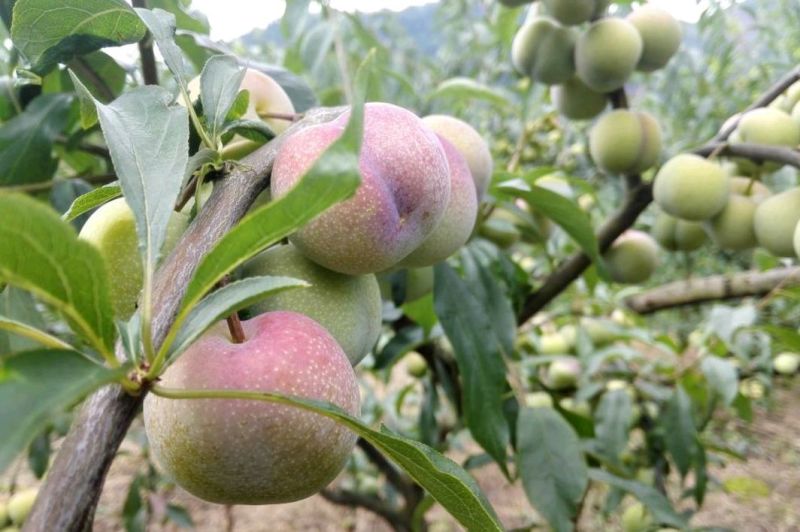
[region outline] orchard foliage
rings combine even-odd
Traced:
[[[763,8],[708,6],[696,26],[678,22],[668,12],[638,2],[593,0],[454,0],[415,10],[436,27],[422,43],[391,14],[368,16],[338,12],[325,2],[292,1],[278,25],[228,46],[210,40],[209,22],[185,1],[17,0],[0,5],[11,47],[0,50],[7,67],[0,102],[0,473],[26,455],[43,488],[0,496],[0,521],[35,529],[80,529],[90,524],[107,469],[141,404],[152,463],[135,478],[120,516],[127,530],[142,530],[155,514],[146,494],[163,496],[173,482],[208,502],[265,505],[321,494],[332,502],[374,510],[397,530],[424,530],[434,502],[470,531],[541,525],[567,531],[620,514],[624,529],[686,528],[711,487],[707,465],[739,454],[719,435],[717,420],[732,413],[746,420],[778,379],[791,379],[800,366],[796,262],[800,249],[800,80],[797,13],[790,0],[776,0]],[[519,516],[498,515],[475,479],[486,465],[521,487],[541,521],[518,523]],[[137,42],[142,64],[126,65],[107,51]],[[756,65],[734,50],[739,31],[764,55]],[[715,298],[693,293],[711,273],[725,274]],[[743,302],[667,310],[648,317],[636,314],[735,296]],[[192,523],[185,510],[171,503],[165,515],[177,523]],[[604,497],[602,516],[588,516],[587,496]],[[688,276],[696,281],[649,291],[647,287]],[[52,463],[49,447],[69,431]],[[81,455],[93,437],[104,442]],[[399,379],[402,391],[384,394]]]

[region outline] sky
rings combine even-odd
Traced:
[[[280,18],[285,8],[285,0],[193,0],[192,8],[205,13],[211,22],[211,38],[218,40],[231,40],[247,33],[256,28],[265,28],[272,22]],[[400,10],[413,6],[431,3],[431,0],[331,0],[329,4],[336,9],[347,11],[357,10],[364,12],[378,11],[383,9]],[[696,22],[701,11],[697,0],[650,0],[649,4],[659,6],[673,13],[677,18],[689,22]]]

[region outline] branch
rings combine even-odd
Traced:
[[[621,209],[603,225],[596,237],[601,253],[607,249],[615,239],[634,224],[640,215],[652,201],[652,189],[650,183],[643,183],[639,175],[625,176],[629,191]],[[551,273],[539,289],[528,296],[518,317],[518,324],[525,323],[568,287],[574,281],[592,264],[588,256],[582,253],[576,253]],[[800,154],[796,150],[749,144],[738,144],[732,145],[725,143],[735,129],[738,121],[720,131],[707,145],[693,151],[699,155],[707,156],[714,152],[745,157],[754,156],[759,160],[770,160],[787,163],[800,168]],[[791,85],[800,79],[800,66],[764,92],[747,110],[765,106],[777,98]],[[628,102],[624,88],[609,95],[613,108],[625,108]]]
[[[739,272],[734,274],[720,275],[674,282],[626,298],[625,303],[630,309],[640,314],[647,314],[676,307],[752,296],[764,295],[780,287],[800,284],[800,267],[792,267],[771,270],[766,272],[754,271]]]
[[[49,530],[76,532],[90,529],[95,508],[109,467],[143,400],[143,396],[133,397],[123,392],[117,384],[102,388],[86,401],[81,413],[73,424],[57,455],[24,528],[26,532]],[[307,112],[305,119],[293,125],[284,133],[248,156],[224,179],[215,187],[210,199],[184,234],[175,249],[167,258],[157,273],[154,285],[154,302],[153,333],[156,347],[163,341],[175,317],[189,281],[201,260],[215,245],[244,215],[255,198],[267,185],[276,153],[285,138],[293,132],[332,119],[341,114],[342,109],[323,108]]]
[[[148,30],[138,44],[141,60],[143,79],[146,85],[159,85],[157,67],[153,47],[153,39],[151,34]],[[148,9],[147,0],[132,0],[132,7]]]
[[[800,169],[800,151],[786,147],[744,143],[731,144],[724,142],[712,142],[692,152],[700,156],[707,157],[713,154],[730,156],[735,157],[742,157],[757,162],[761,162],[768,161],[781,163],[795,167]]]
[[[344,489],[336,490],[324,489],[319,494],[328,501],[334,504],[351,507],[360,507],[368,510],[380,516],[388,522],[395,530],[402,531],[409,531],[411,530],[401,514],[392,508],[385,502],[377,498],[360,493]]]

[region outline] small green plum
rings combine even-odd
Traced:
[[[683,220],[694,221],[706,220],[721,212],[729,200],[730,179],[720,165],[693,154],[680,154],[670,159],[658,172],[653,183],[653,192],[654,200],[664,212]]]
[[[707,240],[707,236],[702,224],[698,222],[691,222],[678,219],[660,211],[651,229],[652,235],[662,248],[671,251],[693,251],[703,246]]]
[[[564,83],[573,77],[575,73],[574,49],[577,36],[575,30],[563,26],[553,18],[540,16],[525,22],[516,33],[512,43],[512,64],[519,73],[529,76],[534,80],[549,85]]]
[[[796,257],[794,242],[794,237],[800,217],[800,186],[783,192],[770,197],[761,202],[755,210],[753,226],[758,245],[775,255],[781,257]]]
[[[682,30],[678,21],[668,11],[649,5],[644,5],[634,10],[627,18],[627,21],[634,25],[641,35],[643,43],[643,51],[637,66],[638,71],[651,72],[663,68],[679,49],[682,37]]]
[[[662,140],[661,129],[653,116],[647,113],[618,109],[603,115],[590,131],[590,152],[595,163],[604,170],[611,173],[632,174],[640,173],[652,167],[657,161],[662,148]]]
[[[605,263],[613,280],[620,283],[637,284],[646,281],[654,272],[659,263],[658,254],[658,246],[651,236],[646,233],[636,230],[628,230],[619,237],[604,254]]]
[[[595,22],[578,37],[575,46],[575,69],[579,78],[589,87],[598,92],[607,93],[622,87],[637,67],[643,51],[643,42],[638,30],[628,21],[618,18],[604,18]]]
[[[792,375],[800,369],[800,353],[784,352],[776,356],[773,361],[773,367],[776,372],[783,375]]]

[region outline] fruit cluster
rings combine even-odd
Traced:
[[[241,323],[245,338],[234,338],[223,321],[204,334],[160,377],[160,385],[175,389],[258,391],[273,392],[333,403],[352,415],[359,415],[359,389],[353,368],[371,351],[381,332],[381,291],[375,273],[405,268],[424,268],[444,260],[465,244],[473,232],[480,200],[488,190],[493,162],[486,143],[470,125],[451,116],[433,115],[421,119],[408,110],[386,103],[367,103],[364,110],[364,133],[359,161],[362,182],[353,197],[334,206],[290,237],[291,243],[270,248],[243,265],[243,277],[268,275],[293,277],[308,282],[309,287],[279,293],[247,309],[252,318]],[[150,394],[144,402],[145,425],[154,457],[178,484],[201,499],[224,504],[261,504],[294,501],[319,491],[340,472],[356,441],[354,434],[331,420],[286,406],[239,399],[207,399],[180,402]],[[142,287],[142,271],[134,216],[123,197],[101,206],[86,222],[80,236],[97,247],[110,266],[115,314],[127,320],[135,311]],[[333,121],[288,133],[275,159],[270,194],[276,200],[285,195],[344,130],[350,115],[347,111]],[[287,95],[269,76],[248,69],[240,89],[250,91],[248,118],[264,120],[275,132],[287,129],[274,118],[294,111]],[[190,211],[173,213],[163,254],[168,254],[188,225]],[[252,141],[234,137],[223,150],[223,157],[242,156],[256,148]],[[199,98],[200,83],[194,80],[189,86],[191,98]]]

